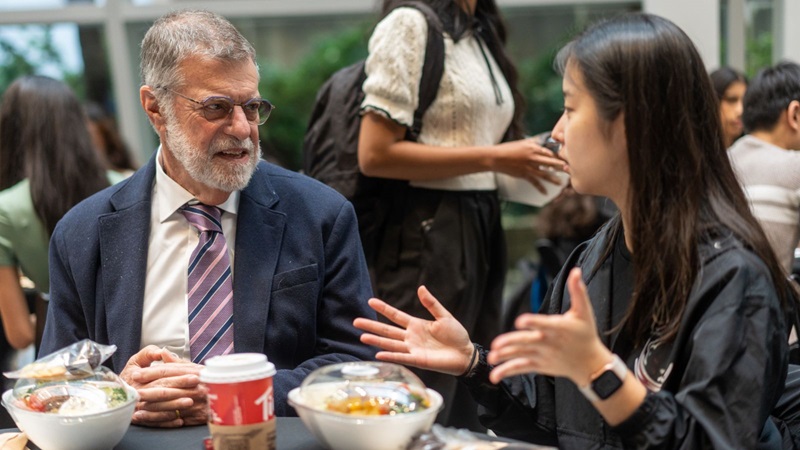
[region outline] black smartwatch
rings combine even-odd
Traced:
[[[628,371],[627,367],[618,355],[614,354],[611,362],[607,364],[590,376],[589,384],[584,386],[578,386],[579,390],[586,398],[592,402],[597,402],[608,398],[621,388],[627,375]]]

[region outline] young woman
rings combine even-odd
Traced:
[[[747,87],[747,79],[743,74],[729,67],[723,67],[713,71],[710,75],[711,79],[720,107],[720,119],[722,123],[722,130],[726,148],[730,147],[736,139],[742,136],[743,132],[743,124],[742,120],[743,110],[743,100]]]
[[[749,208],[724,150],[713,92],[700,57],[690,40],[675,24],[656,16],[635,13],[597,24],[566,46],[556,58],[563,75],[565,110],[552,135],[560,141],[574,189],[580,193],[607,196],[619,207],[619,215],[570,256],[542,308],[543,314],[522,314],[516,321],[517,330],[496,337],[488,352],[473,344],[465,328],[422,286],[417,293],[434,320],[417,319],[374,298],[369,304],[397,326],[357,318],[355,325],[366,331],[361,340],[384,349],[377,358],[460,376],[482,407],[482,423],[499,434],[567,449],[600,448],[753,448],[780,437],[770,414],[782,390],[787,369],[787,312],[794,301],[793,292]]]
[[[547,167],[561,168],[564,163],[533,139],[522,139],[523,99],[516,88],[516,70],[504,50],[505,29],[494,0],[424,0],[437,14],[443,24],[445,49],[444,70],[436,98],[424,116],[418,141],[405,141],[406,131],[412,125],[424,59],[428,24],[423,13],[414,8],[400,7],[402,0],[385,0],[384,17],[375,29],[369,44],[358,157],[361,170],[365,175],[411,181],[401,205],[396,205],[397,225],[386,231],[370,264],[376,294],[397,308],[416,315],[428,314],[417,302],[413,292],[420,283],[427,284],[479,342],[488,343],[500,330],[502,291],[506,269],[505,241],[501,224],[495,171],[526,179],[543,190],[547,180],[557,181]],[[439,420],[446,425],[475,428],[472,424],[450,417],[471,407],[460,407],[455,400],[471,401],[468,395],[456,395],[454,380],[429,373],[421,373],[423,381],[443,394],[448,403]]]
[[[49,238],[58,220],[73,206],[83,199],[109,185],[109,180],[118,180],[122,177],[106,173],[94,149],[86,124],[87,120],[79,101],[66,84],[43,76],[26,76],[16,80],[4,93],[0,107],[0,316],[7,341],[15,348],[24,348],[34,342],[35,328],[20,283],[20,271],[32,281],[39,292],[47,294],[49,288],[48,265],[48,250]]]

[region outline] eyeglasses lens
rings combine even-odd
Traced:
[[[226,118],[230,116],[234,107],[237,105],[241,106],[248,121],[261,125],[266,122],[273,108],[272,104],[264,99],[252,99],[242,104],[234,103],[231,99],[224,97],[213,97],[204,101],[202,107],[205,118],[210,121],[214,121]]]

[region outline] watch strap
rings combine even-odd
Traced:
[[[628,372],[628,368],[619,356],[615,354],[613,354],[612,360],[590,376],[588,385],[578,386],[579,391],[591,402],[598,402],[608,397],[621,387],[624,382]],[[603,398],[594,390],[594,382],[607,372],[610,372],[614,374],[619,381],[619,385],[613,392],[607,393]]]

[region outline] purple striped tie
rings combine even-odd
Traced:
[[[233,349],[233,296],[230,261],[225,238],[221,228],[221,212],[218,207],[201,204],[183,206],[182,212],[186,218],[199,232],[199,242],[192,253],[188,269],[188,301],[190,344],[190,350],[193,362],[200,364],[209,357],[231,353]]]

